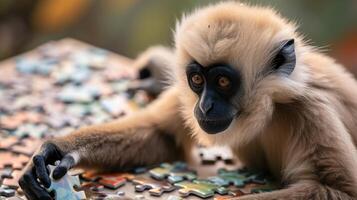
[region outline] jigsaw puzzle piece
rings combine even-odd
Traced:
[[[143,192],[143,191],[148,189],[150,194],[151,195],[156,196],[160,196],[165,192],[170,192],[176,189],[175,188],[173,185],[166,181],[159,181],[151,179],[144,177],[137,177],[132,180],[132,181],[135,186],[135,191],[139,192]]]
[[[10,197],[14,196],[16,191],[13,189],[2,186],[0,188],[0,196],[9,197]]]
[[[108,188],[112,189],[116,189],[124,185],[127,181],[128,180],[130,180],[134,178],[134,176],[130,174],[124,173],[114,173],[112,174],[104,174],[100,175],[100,179],[101,178],[98,182]]]
[[[226,186],[233,185],[241,188],[250,183],[261,184],[265,184],[271,181],[268,176],[263,173],[252,171],[245,168],[241,168],[243,169],[233,170],[219,169],[218,172],[218,176],[209,177],[208,179],[216,184],[223,186]]]
[[[58,180],[54,180],[52,177],[53,170],[54,170],[56,166],[49,165],[50,170],[51,174],[50,173],[51,181],[51,185],[48,189],[49,192],[54,192],[55,194],[55,199],[58,200],[81,200],[86,199],[86,195],[85,195],[84,191],[75,191],[74,187],[80,187],[80,183],[79,178],[78,176],[71,176],[67,174],[65,176]]]
[[[172,195],[171,195],[167,197],[167,200],[183,200],[183,198],[178,196]]]
[[[237,187],[243,187],[245,184],[251,180],[251,176],[246,173],[247,172],[242,172],[239,170],[233,170],[219,169],[218,172],[218,176],[212,176],[207,179],[214,183],[221,186],[226,186],[233,185]]]
[[[14,152],[22,154],[29,156],[32,156],[36,149],[41,145],[42,141],[39,139],[31,137],[26,137],[19,141],[21,142],[11,147],[11,151]]]
[[[92,182],[96,181],[100,179],[100,177],[97,172],[93,171],[88,171],[84,172],[82,175],[81,173],[81,178],[82,178],[87,181],[92,181]]]
[[[3,150],[7,150],[12,146],[18,143],[19,141],[18,137],[12,136],[1,136],[0,141],[0,149]]]
[[[233,198],[234,196],[234,198],[246,195],[246,193],[245,193],[240,189],[230,189],[228,193],[228,195],[216,195],[214,198],[214,200],[229,200]]]
[[[161,164],[160,167],[155,168],[150,170],[149,173],[152,177],[158,179],[158,180],[162,180],[166,178],[170,183],[174,183],[182,181],[185,179],[190,181],[196,179],[197,177],[196,173],[188,168],[186,164],[182,162],[176,162],[172,164],[165,163]]]
[[[177,187],[181,188],[180,190],[179,188],[179,193],[184,197],[186,197],[191,194],[197,195],[198,196],[202,198],[206,198],[211,197],[216,193],[222,194],[223,195],[228,193],[228,189],[215,184],[207,180],[194,180],[193,182],[185,181],[173,184]]]
[[[222,160],[227,164],[232,164],[234,161],[234,157],[232,152],[230,148],[226,147],[215,146],[211,147],[201,147],[198,149],[199,153],[200,156],[202,160],[202,164],[216,164],[214,163],[218,160]]]
[[[129,180],[130,180],[134,178],[134,175],[127,173],[113,173],[99,174],[94,171],[89,171],[84,173],[80,176],[84,179],[88,181],[97,181],[101,184],[108,188],[112,189],[116,189],[122,186]]]
[[[1,157],[0,164],[0,168],[2,169],[7,167],[11,167],[15,169],[22,169],[24,165],[28,162],[30,158],[26,156],[21,154],[17,154],[10,152],[6,151],[8,152],[0,152],[0,159]]]
[[[96,91],[93,91],[89,88],[77,86],[73,86],[69,85],[67,86],[65,86],[58,94],[57,98],[62,101],[66,103],[89,103],[94,100],[94,99],[96,95]]]
[[[4,179],[5,178],[11,178],[11,175],[13,171],[12,167],[6,167],[2,169],[0,169],[0,180]]]
[[[3,181],[3,185],[4,185],[12,189],[17,189],[19,187],[18,182],[19,179],[22,174],[20,170],[16,170],[11,174],[11,178],[5,178]]]
[[[94,192],[99,192],[104,190],[104,186],[98,183],[88,182],[84,182],[86,183],[82,183],[80,187],[77,188],[80,190],[84,190],[85,192],[85,190],[89,191],[87,190]]]
[[[29,123],[25,123],[27,124],[22,124],[22,125],[18,127],[14,133],[16,136],[21,137],[26,136],[30,136],[36,138],[41,138],[45,134],[48,129],[48,127],[47,126],[42,124],[43,125],[37,125]]]

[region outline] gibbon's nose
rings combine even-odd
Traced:
[[[212,98],[206,97],[208,98],[203,98],[200,103],[199,107],[202,112],[202,113],[206,114],[213,108],[214,104],[214,102]]]

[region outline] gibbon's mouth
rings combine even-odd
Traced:
[[[232,121],[234,117],[227,117],[229,118],[217,119],[199,118],[197,118],[198,123],[200,126],[206,133],[211,134],[216,134],[220,132],[222,132],[228,128]]]

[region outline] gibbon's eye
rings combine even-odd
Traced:
[[[197,74],[193,74],[191,77],[191,79],[192,83],[198,86],[202,85],[203,81],[203,77],[201,75]]]
[[[222,77],[219,77],[217,83],[220,88],[225,89],[229,89],[231,84],[231,81],[229,80],[230,79],[224,76],[220,76]]]

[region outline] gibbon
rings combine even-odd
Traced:
[[[177,24],[174,36],[175,46],[172,61],[174,79],[171,85],[153,102],[141,111],[104,124],[81,128],[66,136],[47,141],[34,156],[19,182],[28,199],[51,199],[44,187],[51,185],[46,165],[60,159],[60,164],[54,171],[53,178],[61,178],[72,166],[78,166],[102,169],[125,169],[141,165],[147,165],[179,159],[190,160],[190,150],[193,144],[197,143],[221,145],[229,145],[245,166],[256,169],[269,171],[283,184],[283,189],[267,193],[247,195],[237,198],[243,200],[311,199],[348,200],[357,199],[357,83],[350,73],[332,59],[306,44],[296,31],[296,26],[282,17],[270,8],[243,5],[236,2],[224,2],[199,9],[186,16]]]

